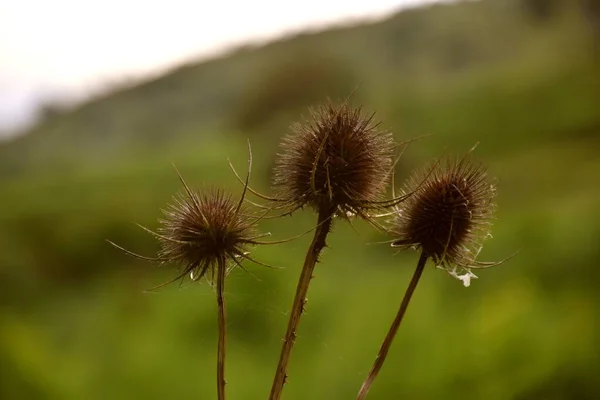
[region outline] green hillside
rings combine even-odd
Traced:
[[[110,93],[63,114],[53,113],[26,136],[1,147],[2,170],[6,175],[34,168],[47,169],[50,164],[80,169],[81,164],[105,166],[107,159],[127,157],[133,149],[154,149],[186,142],[185,146],[209,135],[239,133],[243,135],[280,135],[307,107],[327,96],[343,98],[359,85],[355,100],[379,111],[381,118],[399,134],[437,133],[445,143],[449,139],[511,135],[510,139],[537,140],[537,135],[548,137],[586,135],[598,126],[598,79],[595,67],[589,61],[593,37],[579,9],[568,2],[557,2],[554,16],[541,18],[525,12],[521,1],[499,2],[487,1],[409,10],[378,23],[297,36],[258,48],[243,48],[220,58],[197,64],[190,63],[154,80]],[[490,124],[480,133],[482,120]],[[540,118],[530,118],[531,112]]]
[[[484,271],[469,289],[429,265],[388,359],[372,391],[372,399],[595,399],[600,397],[598,339],[600,236],[600,92],[599,37],[594,34],[593,16],[574,1],[493,0],[451,3],[404,11],[378,22],[303,34],[258,47],[241,48],[216,59],[186,65],[153,80],[117,89],[69,111],[51,113],[27,134],[0,147],[0,399],[119,399],[216,398],[213,382],[216,333],[214,290],[205,284],[175,284],[148,295],[143,291],[173,276],[175,271],[129,258],[105,243],[108,238],[137,252],[152,256],[158,245],[133,222],[154,228],[161,209],[181,187],[171,166],[173,162],[195,188],[215,182],[237,191],[241,189],[226,165],[228,156],[240,170],[245,166],[246,138],[252,141],[255,163],[252,185],[268,193],[272,163],[278,143],[293,121],[301,120],[311,106],[329,97],[339,100],[356,90],[351,101],[375,112],[398,141],[429,134],[409,147],[398,166],[398,182],[442,153],[464,152],[479,142],[476,154],[499,180],[498,211],[493,233],[481,255],[487,260],[499,260],[520,249],[518,256],[502,267]],[[284,399],[353,399],[400,301],[417,258],[415,254],[396,255],[386,246],[372,243],[387,239],[365,224],[337,224],[312,284]],[[237,269],[228,279],[229,325],[228,394],[231,399],[266,399],[308,237],[285,244],[256,250],[256,259],[285,268],[277,271],[248,264],[254,277]],[[277,238],[291,237],[312,227],[316,217],[307,210],[282,220],[266,220],[260,227]]]

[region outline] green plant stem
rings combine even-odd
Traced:
[[[219,400],[225,400],[225,387],[226,383],[225,378],[225,366],[226,344],[226,308],[224,296],[224,287],[226,272],[226,262],[224,258],[220,258],[217,268],[217,294],[218,316],[218,343],[217,366],[217,392]]]
[[[282,348],[269,398],[271,400],[280,400],[287,377],[287,370],[292,349],[295,343],[296,334],[306,301],[306,297],[315,266],[318,261],[319,255],[326,244],[326,237],[331,228],[333,215],[333,211],[327,208],[319,210],[317,226],[315,232],[312,242],[307,252],[304,263],[297,286],[294,301],[291,310],[286,333],[283,340]]]
[[[371,371],[363,383],[356,400],[364,400],[369,392],[371,386],[378,374],[385,360],[394,338],[397,332],[408,307],[409,303],[424,269],[428,256],[422,252],[419,259],[416,269],[404,296],[398,312],[384,340]]]

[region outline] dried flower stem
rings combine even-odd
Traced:
[[[224,296],[224,287],[226,272],[226,261],[224,257],[220,257],[218,261],[217,272],[217,294],[218,316],[218,343],[217,366],[217,392],[219,400],[225,400],[225,387],[226,383],[225,378],[225,366],[226,344],[226,308]]]
[[[279,400],[282,394],[284,385],[287,378],[287,370],[291,352],[295,342],[296,334],[306,301],[306,297],[315,266],[322,250],[326,245],[326,237],[331,228],[334,211],[321,207],[318,214],[318,221],[313,240],[307,252],[302,271],[298,283],[294,300],[290,314],[286,333],[284,338],[281,352],[269,398],[271,400]]]
[[[428,256],[425,252],[422,252],[419,259],[417,266],[409,285],[406,291],[398,312],[384,340],[371,371],[363,383],[356,400],[364,400],[369,392],[371,386],[378,374],[386,358],[394,338],[397,332],[408,307],[409,303],[424,269]]]

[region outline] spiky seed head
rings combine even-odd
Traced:
[[[446,160],[444,164],[436,164],[431,168],[411,176],[403,190],[405,194],[413,193],[398,208],[393,218],[391,233],[397,238],[391,245],[396,247],[420,249],[440,267],[445,269],[452,275],[462,280],[468,287],[469,279],[475,277],[469,269],[477,265],[476,258],[482,246],[482,242],[489,234],[494,208],[495,184],[481,164],[472,163],[468,157],[455,160]]]
[[[202,192],[188,190],[184,193],[174,197],[174,201],[168,208],[163,211],[165,217],[159,221],[161,225],[158,238],[162,247],[158,256],[163,262],[176,263],[182,267],[182,276],[189,275],[195,280],[205,276],[212,280],[220,259],[235,262],[244,258],[253,242],[252,238],[255,233],[255,223],[256,219],[246,214],[244,208],[239,202],[234,200],[230,194],[218,188],[213,188]]]
[[[393,162],[394,143],[391,133],[379,131],[379,124],[373,121],[374,114],[365,115],[360,108],[352,108],[345,103],[336,107],[330,102],[311,112],[313,118],[306,123],[293,125],[291,134],[286,137],[282,143],[276,162],[274,174],[274,186],[279,196],[293,208],[301,208],[307,205],[317,210],[324,208],[335,210],[340,217],[352,214],[364,215],[364,210],[378,200],[385,192]]]

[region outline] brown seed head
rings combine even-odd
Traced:
[[[483,165],[469,163],[467,157],[459,160],[447,161],[444,167],[437,165],[424,173],[420,173],[410,178],[403,193],[413,193],[398,209],[393,221],[392,233],[397,237],[392,246],[419,248],[438,265],[442,266],[455,275],[457,267],[466,269],[477,264],[476,260],[482,241],[489,233],[494,206],[493,201],[495,194],[494,182],[489,178]]]
[[[175,197],[173,202],[164,212],[165,218],[160,221],[161,225],[158,236],[161,246],[159,257],[161,261],[179,264],[183,269],[182,277],[189,273],[193,280],[197,280],[210,272],[209,278],[212,279],[216,266],[221,258],[238,263],[238,259],[247,258],[247,249],[254,243],[253,238],[256,218],[248,216],[238,201],[234,201],[231,195],[220,189],[212,188],[205,192],[196,192],[186,188],[186,193]]]
[[[353,109],[345,103],[337,107],[329,103],[312,112],[312,121],[292,126],[292,134],[286,137],[281,146],[281,152],[278,156],[274,174],[274,186],[280,198],[295,209],[308,205],[317,210],[325,208],[335,210],[339,216],[344,217],[350,213],[365,216],[364,211],[384,194],[392,167],[394,146],[392,134],[378,131],[379,124],[373,122],[373,115],[364,116],[360,108]]]

